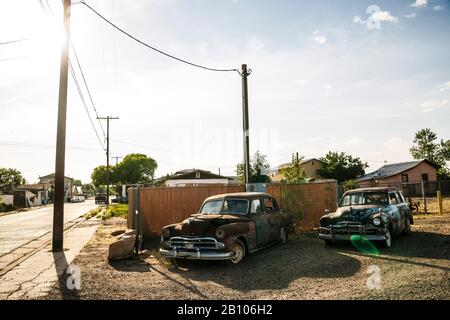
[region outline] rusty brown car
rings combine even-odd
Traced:
[[[197,213],[180,223],[169,225],[162,229],[160,254],[164,257],[178,259],[176,258],[206,260],[228,260],[235,264],[240,263],[247,253],[251,253],[276,242],[287,243],[288,235],[294,231],[293,216],[280,209],[275,199],[270,194],[255,192],[246,192],[244,193],[232,193],[212,196],[205,200]]]

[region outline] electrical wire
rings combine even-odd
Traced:
[[[101,129],[103,134],[103,135],[104,140],[106,135],[102,124],[99,118],[99,116],[94,102],[85,77],[84,74],[83,70],[74,46],[72,41],[70,41],[73,51],[75,57],[84,83],[90,100],[95,113],[99,123]]]
[[[106,150],[103,144],[90,114],[80,86],[75,73],[71,62],[69,58],[69,68],[73,79],[75,84],[81,100],[89,119],[92,127],[103,150],[106,151]]]
[[[109,20],[102,15],[84,1],[79,1],[79,3],[84,5],[97,15],[99,17],[113,27],[130,38],[144,46],[161,54],[178,61],[186,64],[206,70],[212,71],[223,72],[237,72],[240,74],[239,70],[234,68],[232,69],[221,69],[208,67],[197,64],[177,57],[165,52],[150,45],[132,35]]]
[[[16,43],[28,40],[31,38],[23,38],[21,39],[12,40],[4,42],[0,42],[0,45],[4,45]]]
[[[38,144],[22,142],[8,141],[0,140],[0,145],[8,146],[21,147],[41,148],[55,148],[55,146],[53,145]],[[88,151],[97,150],[97,148],[81,147],[66,147],[69,149],[84,150]]]

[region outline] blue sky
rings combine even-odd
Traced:
[[[134,35],[177,56],[212,67],[237,68],[246,62],[253,71],[249,78],[251,152],[258,150],[266,154],[272,167],[289,160],[291,152],[298,152],[306,157],[320,157],[330,150],[343,151],[359,157],[370,164],[369,171],[387,163],[411,160],[408,151],[415,131],[428,126],[442,138],[449,139],[450,99],[450,7],[448,1],[304,1],[218,0],[88,1],[91,6]],[[122,156],[131,152],[141,152],[155,158],[159,164],[158,176],[181,169],[195,167],[231,175],[242,156],[241,85],[238,74],[208,72],[178,63],[138,45],[101,21],[83,5],[75,5],[72,11],[72,39],[83,67],[99,115],[116,115],[121,118],[111,124],[111,147],[113,156]],[[49,0],[56,17],[44,12],[38,1],[0,1],[0,43],[25,37],[32,39],[18,43],[0,46],[0,165],[19,168],[30,182],[54,170],[54,151],[59,73],[59,52],[61,1]],[[105,162],[104,155],[71,80],[69,86],[66,170],[68,175],[88,181],[92,168]],[[377,11],[366,11],[372,4],[377,6]],[[94,120],[97,130],[101,133],[98,122]]]

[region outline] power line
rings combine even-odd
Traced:
[[[83,70],[74,46],[72,41],[70,41],[77,63],[82,76],[83,81],[85,85],[88,95],[95,113],[101,128],[103,135],[104,140],[105,138],[105,132],[102,124],[99,118],[99,116],[96,108],[86,80]]]
[[[53,145],[38,144],[22,142],[8,141],[0,140],[0,145],[8,146],[21,147],[41,148],[55,148],[55,146]],[[81,147],[68,147],[68,149],[80,150],[84,150],[88,151],[97,150],[97,148]]]
[[[103,20],[116,29],[127,36],[144,46],[161,54],[178,61],[192,66],[211,71],[224,72],[236,72],[240,73],[239,69],[221,69],[208,67],[193,63],[183,59],[177,57],[165,52],[150,45],[132,35],[115,24],[106,18],[90,6],[84,1],[80,1],[79,3],[83,4]]]
[[[0,45],[4,45],[16,43],[28,40],[31,38],[21,38],[23,39],[12,40],[4,42],[0,42]]]
[[[101,140],[97,130],[95,126],[91,116],[87,107],[86,102],[83,95],[79,84],[77,79],[71,62],[69,58],[69,68],[73,79],[75,84],[81,100],[89,119],[93,129],[101,146],[104,151],[105,149],[105,148]]]

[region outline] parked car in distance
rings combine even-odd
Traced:
[[[106,204],[107,202],[107,197],[106,193],[98,193],[95,198],[95,204],[99,204],[102,203]]]
[[[164,257],[205,260],[228,260],[235,264],[241,262],[245,255],[277,242],[286,243],[290,233],[294,232],[293,215],[284,212],[279,208],[275,199],[268,194],[256,192],[246,192],[244,193],[233,193],[211,196],[204,201],[198,212],[182,222],[166,226],[162,229],[160,254]]]
[[[71,202],[73,203],[77,203],[84,202],[85,200],[84,196],[74,196],[71,198]]]
[[[324,240],[326,244],[331,244],[337,240],[351,240],[358,235],[370,241],[375,241],[380,243],[387,248],[391,247],[393,237],[402,233],[407,234],[411,229],[411,224],[413,224],[413,216],[411,210],[402,193],[395,188],[389,188],[378,187],[374,188],[355,189],[345,192],[340,200],[338,209],[333,213],[328,213],[321,217],[320,222],[319,237]]]

